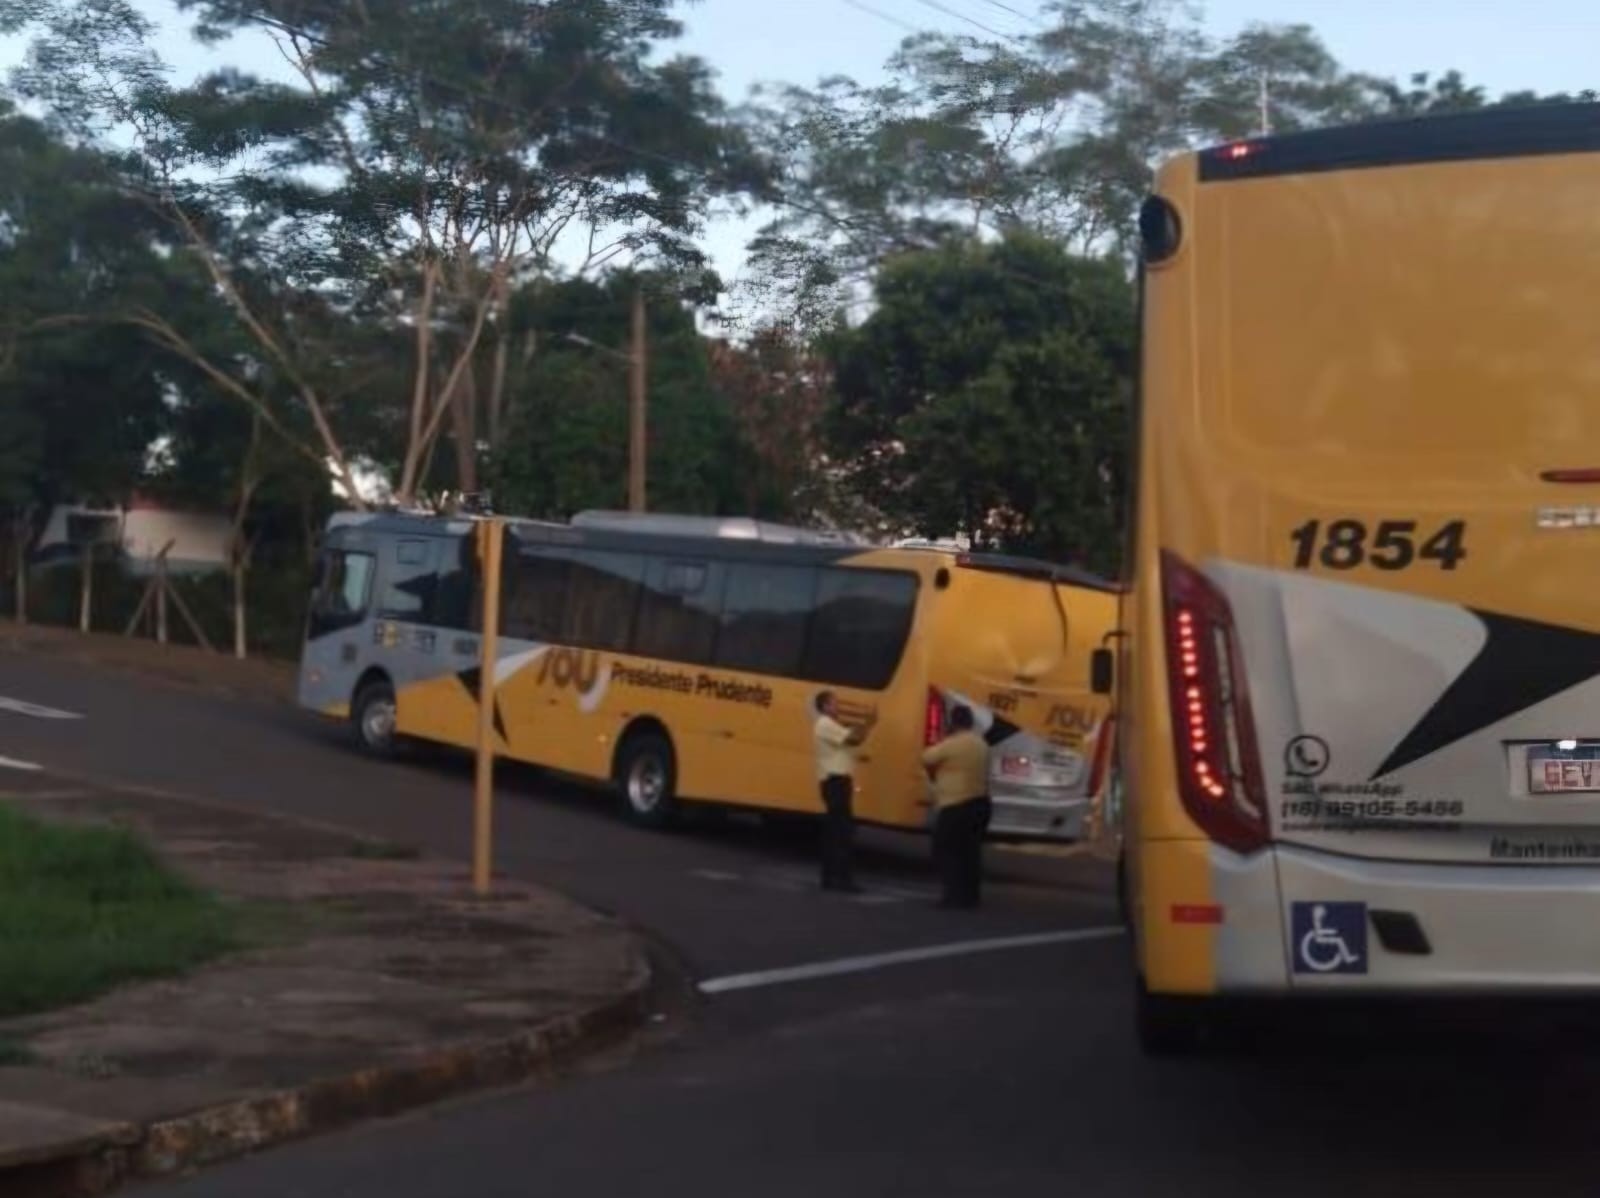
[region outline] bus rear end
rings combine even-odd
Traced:
[[[927,639],[929,705],[925,738],[930,742],[942,735],[949,709],[958,702],[971,708],[990,746],[989,784],[995,810],[989,832],[996,838],[1081,841],[1108,779],[1113,731],[1108,702],[1091,690],[1090,661],[1116,625],[1116,588],[1092,575],[1034,560],[982,553],[952,556],[953,569],[943,570]]]
[[[1593,310],[1600,282],[1600,107],[1574,106],[1488,113],[1262,140],[1182,158],[1164,169],[1145,212],[1144,357],[1130,591],[1121,677],[1128,818],[1127,896],[1137,941],[1146,1047],[1185,1045],[1209,996],[1600,991],[1600,396],[1600,343]]]

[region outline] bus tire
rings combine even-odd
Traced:
[[[376,677],[362,683],[358,689],[351,707],[351,725],[356,744],[370,756],[387,759],[396,755],[398,748],[398,736],[396,730],[397,701],[392,683],[386,677]]]
[[[1141,977],[1138,983],[1136,1005],[1136,1026],[1139,1048],[1144,1056],[1154,1058],[1177,1058],[1195,1055],[1206,1041],[1210,1005],[1206,999],[1194,997],[1152,994]]]
[[[616,779],[626,813],[633,822],[649,828],[664,828],[673,823],[677,815],[675,754],[671,742],[664,734],[653,731],[640,731],[629,735],[619,750]]]

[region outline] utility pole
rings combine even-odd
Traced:
[[[647,350],[645,301],[643,287],[635,287],[632,305],[632,344],[629,356],[630,375],[628,504],[630,512],[646,511],[647,408]]]
[[[483,586],[483,613],[480,647],[477,726],[474,792],[472,882],[475,895],[485,898],[490,892],[492,883],[493,843],[495,730],[494,722],[504,527],[503,521],[492,517],[479,522],[474,531],[477,538],[477,554]]]
[[[648,443],[647,393],[648,359],[645,298],[643,287],[637,287],[633,294],[631,308],[631,343],[627,352],[603,345],[575,331],[566,332],[567,340],[626,363],[629,368],[627,503],[631,512],[647,511],[647,465]]]
[[[1259,99],[1260,131],[1262,137],[1270,136],[1270,103],[1268,75],[1263,71],[1259,78]]]

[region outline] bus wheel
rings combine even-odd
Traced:
[[[675,780],[675,761],[672,745],[665,736],[654,732],[639,732],[627,738],[618,759],[617,779],[630,819],[644,826],[658,828],[671,824],[676,813]]]
[[[352,728],[358,745],[369,754],[379,757],[392,757],[397,747],[396,723],[397,719],[397,704],[392,684],[385,679],[377,678],[363,684],[358,691],[351,709]]]
[[[1168,1058],[1194,1055],[1205,1042],[1209,1005],[1204,998],[1151,994],[1141,977],[1138,984],[1136,1011],[1137,1036],[1141,1052],[1147,1057]]]

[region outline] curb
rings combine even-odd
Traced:
[[[654,974],[646,955],[640,954],[628,987],[621,994],[575,1014],[559,1017],[508,1036],[441,1047],[411,1060],[380,1065],[134,1127],[110,1127],[104,1135],[58,1146],[49,1160],[0,1172],[0,1189],[10,1198],[90,1198],[127,1182],[160,1178],[344,1127],[363,1120],[393,1116],[450,1098],[547,1077],[620,1039],[643,1022]]]

